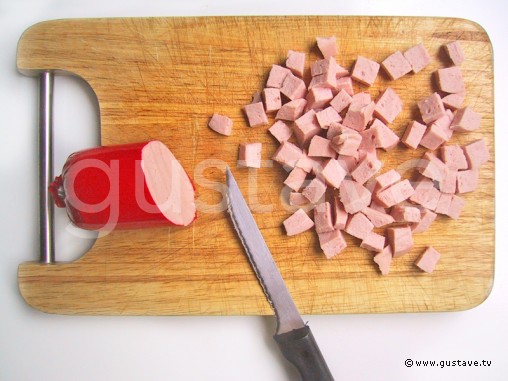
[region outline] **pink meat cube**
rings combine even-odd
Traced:
[[[386,229],[387,234],[389,243],[392,249],[393,255],[394,258],[399,257],[408,252],[413,248],[414,244],[412,233],[410,226],[400,226],[396,227],[390,227]]]
[[[381,64],[381,65],[391,79],[395,80],[403,76],[411,71],[412,69],[411,65],[400,51],[396,51],[385,59]]]
[[[306,151],[304,151],[302,156],[297,162],[295,167],[302,168],[305,172],[310,173],[312,172],[314,166],[314,162],[312,158],[308,157]]]
[[[281,108],[282,104],[281,95],[280,90],[276,88],[265,88],[263,91],[262,95],[264,102],[266,112],[272,112],[277,111]]]
[[[363,184],[372,177],[376,173],[380,170],[382,166],[382,162],[374,157],[367,155],[356,167],[351,173],[352,178],[359,183]]]
[[[440,253],[430,246],[425,251],[422,255],[421,254],[414,264],[422,270],[427,273],[431,273],[434,271],[437,264],[440,258]]]
[[[476,112],[470,107],[465,107],[457,111],[453,120],[450,127],[452,130],[456,130],[462,132],[466,132],[473,131],[479,128],[481,120],[481,115]]]
[[[453,119],[454,119],[454,114],[451,110],[447,109],[445,112],[445,115],[433,122],[432,122],[430,126],[434,126],[438,128],[442,131],[442,135],[445,139],[447,141],[451,138],[454,132],[450,127]]]
[[[457,220],[460,216],[464,206],[465,206],[465,200],[459,196],[457,195],[452,195],[452,199],[447,213],[445,214],[447,215],[453,219]]]
[[[418,204],[430,210],[434,210],[437,206],[441,193],[438,189],[435,188],[432,181],[428,179],[419,182],[415,187],[414,193],[410,196],[409,200],[414,203]]]
[[[432,123],[426,130],[420,142],[420,145],[426,148],[431,150],[435,150],[448,140],[445,132],[437,123]]]
[[[346,243],[340,230],[335,230],[323,233],[319,233],[318,235],[320,246],[324,253],[326,258],[330,259],[337,255],[344,249],[347,247],[347,243]]]
[[[446,93],[463,93],[465,90],[465,84],[461,72],[460,67],[456,66],[446,68],[438,69],[436,72],[437,83],[440,90]]]
[[[327,106],[329,102],[333,99],[333,95],[330,88],[322,87],[312,87],[307,94],[306,98],[307,102],[307,109],[321,109],[326,106]]]
[[[399,138],[391,129],[378,119],[374,119],[373,123],[371,124],[370,129],[374,135],[374,142],[376,148],[380,148],[387,151],[393,148],[397,145],[400,140]]]
[[[230,136],[232,132],[232,128],[233,124],[232,120],[229,117],[214,113],[211,118],[208,125],[211,129],[221,134],[226,136]]]
[[[318,178],[317,177],[313,179],[312,179],[310,183],[303,189],[302,194],[312,203],[318,203],[325,193],[326,189],[326,187],[325,183]]]
[[[474,191],[478,185],[479,173],[477,169],[458,171],[456,176],[457,180],[457,193],[465,193]]]
[[[286,185],[290,188],[295,191],[299,191],[299,190],[303,185],[305,181],[307,176],[307,171],[306,173],[303,169],[296,167],[291,170],[291,171],[285,180],[284,183]]]
[[[435,213],[440,214],[447,214],[450,208],[451,203],[453,196],[453,194],[445,193],[441,193],[436,207],[434,211]]]
[[[460,146],[456,145],[443,145],[440,150],[441,157],[443,161],[449,169],[454,170],[468,169],[468,163],[465,155],[465,151]]]
[[[394,205],[391,210],[390,213],[396,222],[415,223],[419,222],[421,219],[421,212],[417,207],[405,205]]]
[[[352,100],[351,94],[350,96],[347,91],[343,89],[341,89],[337,94],[330,102],[330,106],[332,107],[339,113],[341,112],[349,106]]]
[[[412,196],[415,191],[408,180],[406,179],[396,183],[381,191],[377,193],[376,198],[380,205],[387,208],[406,200]]]
[[[335,35],[330,37],[316,37],[316,39],[317,45],[322,54],[325,59],[337,55],[337,48],[336,39]]]
[[[376,177],[374,184],[374,192],[378,192],[385,189],[389,186],[392,185],[401,180],[401,176],[399,172],[398,172],[394,169],[390,169],[390,170]]]
[[[308,150],[308,156],[313,157],[321,157],[334,158],[338,155],[332,147],[331,148],[330,140],[324,138],[319,135],[315,135],[311,140]]]
[[[411,228],[414,234],[415,233],[420,233],[426,231],[434,221],[436,219],[437,215],[437,214],[433,212],[426,208],[422,208],[420,212],[421,214],[421,218],[419,222],[411,224]]]
[[[402,110],[403,104],[400,98],[392,88],[388,87],[381,94],[376,101],[376,105],[374,111],[374,115],[383,121],[383,122],[388,124],[393,122],[396,117]]]
[[[393,217],[389,214],[383,211],[378,210],[371,207],[367,207],[363,209],[362,208],[362,213],[373,223],[374,227],[378,228],[381,227],[388,225],[394,222],[395,221]]]
[[[418,167],[419,172],[424,176],[430,179],[437,181],[443,180],[446,174],[447,169],[446,164],[439,159],[434,153],[430,152],[425,152],[422,158],[419,160]]]
[[[355,237],[363,240],[369,233],[373,230],[374,226],[366,216],[360,212],[359,212],[352,215],[349,219],[346,226],[345,231],[349,234]]]
[[[351,105],[365,105],[369,104],[372,100],[371,95],[367,92],[361,92],[354,94],[352,97]]]
[[[335,58],[333,57],[334,56],[323,59],[317,60],[312,63],[310,67],[312,77],[325,74],[329,72],[329,71],[333,72],[334,75],[336,75],[336,71],[337,65]]]
[[[253,103],[246,105],[243,109],[247,117],[248,121],[250,127],[255,127],[268,124],[267,116],[265,112],[264,107],[262,101],[257,103]]]
[[[332,211],[333,217],[333,224],[335,229],[338,229],[343,230],[345,227],[347,223],[348,218],[348,214],[345,210],[343,205],[340,200],[338,196],[334,196],[333,199]]]
[[[403,54],[406,59],[410,64],[414,73],[416,73],[420,71],[424,68],[431,62],[431,57],[422,43],[417,45],[410,48],[406,51]]]
[[[333,138],[331,143],[332,147],[338,154],[346,156],[356,156],[359,147],[362,141],[362,136],[355,131],[351,132],[345,132],[338,135]]]
[[[292,135],[293,134],[293,130],[284,122],[280,120],[278,120],[267,130],[281,143],[288,140]]]
[[[357,131],[363,131],[366,127],[369,122],[372,118],[375,106],[375,102],[371,102],[366,105],[356,103],[350,105],[343,121],[343,125]]]
[[[418,107],[424,123],[429,124],[434,121],[444,116],[445,114],[445,109],[441,98],[438,93],[433,93],[433,94],[417,103]]]
[[[239,155],[238,159],[239,161],[239,165],[244,167],[259,168],[261,167],[261,155],[262,143],[257,142],[255,143],[241,143],[239,146]]]
[[[338,161],[334,159],[331,159],[326,162],[321,172],[321,175],[324,179],[326,183],[334,188],[339,188],[342,182],[347,174],[347,171],[340,165]]]
[[[390,245],[388,245],[379,253],[375,255],[373,259],[376,264],[377,264],[382,275],[388,275],[391,264],[393,260],[393,253]]]
[[[301,146],[305,145],[316,135],[322,130],[317,120],[315,111],[311,109],[303,115],[296,120],[293,127],[293,130],[298,141]]]
[[[475,169],[480,168],[484,164],[490,160],[490,156],[489,149],[484,138],[483,138],[463,146],[463,151],[468,164],[470,169]],[[459,169],[466,169],[464,168],[456,168]]]
[[[302,79],[296,76],[290,72],[286,77],[280,89],[281,93],[291,100],[293,100],[301,98],[305,98],[307,91],[305,83]]]
[[[445,49],[449,57],[453,64],[459,66],[463,61],[464,63],[465,57],[462,48],[459,41],[454,41],[445,45]]]
[[[312,77],[311,81],[308,87],[309,89],[316,88],[327,88],[331,90],[335,90],[337,85],[337,81],[335,72],[331,70],[330,70],[325,73]]]
[[[380,67],[379,63],[361,56],[358,56],[353,68],[351,75],[353,79],[363,84],[368,86],[372,86],[377,76]]]
[[[303,113],[307,102],[304,98],[299,98],[301,99],[296,99],[285,104],[279,109],[277,113],[275,118],[281,120],[294,121],[300,117]]]
[[[442,100],[443,103],[446,108],[453,110],[459,109],[462,105],[464,101],[465,96],[465,92],[461,92],[463,93],[455,93],[449,94],[443,97]]]
[[[329,202],[324,202],[316,205],[314,209],[314,221],[317,234],[327,232],[334,230],[332,218],[332,213],[331,206]]]
[[[445,176],[443,180],[439,181],[439,190],[444,193],[454,194],[456,191],[457,175],[457,171],[449,168],[448,167]]]
[[[335,137],[343,133],[344,132],[355,132],[356,134],[356,131],[346,127],[339,122],[335,122],[331,124],[326,132],[326,135],[327,139],[331,140]]]
[[[364,209],[370,204],[372,195],[370,191],[365,187],[354,180],[344,179],[341,184],[339,188],[339,194],[340,200],[344,206],[346,212],[350,214],[354,214]]]
[[[288,236],[293,236],[304,232],[310,229],[315,225],[311,218],[307,215],[303,209],[299,209],[284,221],[283,222],[286,232]]]
[[[352,96],[354,95],[354,91],[352,81],[352,77],[350,76],[345,76],[336,79],[336,91],[337,93],[341,91],[341,90],[345,90],[348,95]]]
[[[289,50],[287,55],[286,64],[286,68],[290,69],[293,74],[299,77],[303,76],[305,66],[306,56],[304,52],[300,52]]]
[[[279,65],[272,65],[272,67],[269,74],[266,85],[268,87],[276,88],[280,89],[286,77],[290,72],[290,70],[286,68]]]
[[[309,200],[299,192],[291,192],[289,195],[289,205],[296,206],[304,206],[308,204],[309,204]]]
[[[416,121],[411,121],[406,128],[405,132],[401,140],[405,145],[413,149],[417,149],[418,146],[427,128],[425,125],[420,123]]]
[[[331,124],[334,123],[338,123],[342,121],[341,117],[338,113],[333,107],[329,106],[323,110],[317,112],[316,115],[319,125],[324,129],[328,129]]]
[[[379,252],[383,251],[385,243],[385,237],[379,234],[372,231],[367,234],[366,234],[361,243],[360,246],[361,247],[374,252]]]
[[[283,141],[273,155],[271,159],[282,165],[289,166],[287,167],[294,168],[297,162],[303,155],[303,151],[299,147],[292,143],[287,141]]]

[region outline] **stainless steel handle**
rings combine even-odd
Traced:
[[[39,78],[39,105],[38,103],[39,133],[38,139],[39,147],[39,222],[40,244],[40,262],[49,264],[55,262],[54,228],[53,227],[53,203],[48,188],[50,183],[53,179],[53,97],[54,75],[51,71],[45,71],[40,73]]]

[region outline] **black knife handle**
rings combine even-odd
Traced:
[[[298,369],[303,381],[334,381],[334,380],[317,344],[311,330],[307,325],[303,327],[283,334],[276,334],[274,338],[285,357]]]

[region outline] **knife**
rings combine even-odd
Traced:
[[[277,326],[274,338],[284,356],[296,367],[304,381],[330,381],[334,380],[317,344],[310,328],[303,320],[288,290],[258,227],[240,190],[230,170],[226,167],[227,200],[228,210],[235,228],[263,290],[275,314]]]

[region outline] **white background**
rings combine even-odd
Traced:
[[[305,316],[311,326],[336,380],[508,380],[508,269],[506,255],[508,225],[506,193],[507,175],[506,143],[508,139],[507,97],[503,89],[508,88],[507,67],[508,9],[506,1],[442,1],[277,1],[234,2],[226,0],[208,1],[171,1],[89,0],[84,2],[55,0],[0,0],[0,104],[2,124],[0,138],[0,199],[2,204],[0,223],[0,381],[61,380],[179,380],[299,380],[298,375],[284,360],[271,338],[274,328],[273,317],[89,317],[48,315],[32,309],[24,303],[17,289],[17,267],[20,262],[37,259],[38,247],[37,227],[36,122],[37,88],[35,80],[18,74],[15,67],[16,44],[23,31],[34,23],[49,19],[72,17],[249,15],[321,14],[326,15],[399,15],[464,17],[477,22],[485,28],[493,44],[495,73],[496,195],[496,264],[494,288],[489,298],[480,306],[465,312],[409,314],[319,316]],[[56,81],[56,157],[55,168],[57,172],[70,152],[98,144],[97,119],[93,98],[77,80],[59,77]],[[491,360],[490,368],[407,368],[403,363],[406,358],[417,360]],[[88,243],[64,230],[65,221],[59,214],[58,258],[67,260],[84,251]]]

